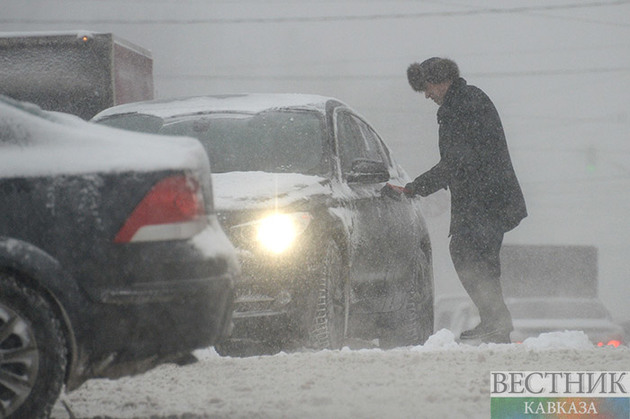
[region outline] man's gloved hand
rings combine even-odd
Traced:
[[[403,191],[407,197],[408,196],[411,197],[415,195],[414,185],[411,181],[410,183],[407,183],[403,189]]]
[[[393,199],[397,200],[401,200],[403,194],[409,196],[411,195],[407,189],[400,186],[389,184],[391,183],[386,183],[383,187],[380,192],[382,196],[386,196]]]

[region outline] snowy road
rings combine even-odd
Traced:
[[[592,346],[581,332],[555,333],[511,345],[484,344],[478,347],[456,344],[450,331],[442,330],[436,334],[423,346],[384,351],[376,349],[307,352],[248,358],[222,358],[211,349],[197,352],[200,362],[187,366],[164,365],[143,375],[117,380],[91,380],[73,393],[63,394],[53,410],[53,418],[71,418],[62,404],[67,404],[76,418],[243,418],[488,418],[490,414],[489,384],[491,371],[500,370],[630,370],[630,347],[600,348]]]

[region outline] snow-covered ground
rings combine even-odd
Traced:
[[[304,352],[245,358],[221,358],[212,348],[195,352],[200,362],[182,367],[170,364],[159,367],[143,375],[115,380],[90,380],[75,392],[63,394],[53,410],[53,418],[71,418],[64,403],[76,418],[106,417],[113,418],[365,418],[490,418],[490,371],[557,371],[596,370],[624,371],[630,369],[630,348],[624,346],[599,348],[591,344],[582,332],[556,332],[525,340],[522,344],[484,344],[477,346],[458,344],[449,330],[441,329],[423,345],[390,350],[345,348],[339,351]]]

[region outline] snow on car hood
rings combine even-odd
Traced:
[[[328,180],[322,177],[288,173],[270,173],[255,171],[257,172],[233,172],[212,174],[212,179],[214,191],[215,207],[217,211],[227,211],[249,209],[259,209],[277,206],[281,207],[286,206],[298,201],[307,199],[314,195],[331,194],[331,188],[324,183]]]
[[[60,174],[82,174],[102,172],[142,171],[181,169],[208,170],[209,163],[203,147],[196,139],[185,137],[169,137],[135,133],[90,123],[71,115],[42,111],[34,105],[16,102],[3,98],[0,102],[0,176],[20,176],[27,177]]]

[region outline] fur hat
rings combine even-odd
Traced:
[[[437,57],[432,57],[420,63],[412,63],[407,70],[407,74],[409,83],[414,90],[420,92],[425,91],[427,83],[437,84],[448,81],[453,81],[459,78],[459,70],[457,64],[450,59]]]

